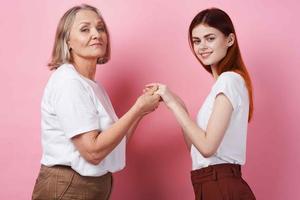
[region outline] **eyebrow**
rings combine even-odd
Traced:
[[[212,35],[215,36],[215,34],[211,33],[204,35],[205,38]]]
[[[84,21],[82,22],[80,22],[79,25],[83,24],[90,25],[92,23]],[[99,21],[98,20],[97,25],[104,25],[103,21]]]
[[[215,36],[215,34],[211,33],[207,33],[209,34],[204,35],[204,38],[206,38],[212,35]],[[201,39],[198,37],[192,37],[192,39]]]

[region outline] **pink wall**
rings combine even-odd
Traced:
[[[249,127],[247,162],[243,168],[245,177],[253,189],[258,199],[300,199],[299,186],[300,150],[298,146],[300,141],[299,130],[296,119],[300,118],[300,95],[298,83],[300,45],[298,21],[300,15],[298,2],[290,0],[283,1],[259,0],[246,1],[212,0],[167,1],[157,0],[147,1],[133,0],[87,1],[100,9],[108,25],[112,39],[112,61],[98,69],[97,80],[102,82],[107,88],[118,115],[123,114],[133,103],[145,84],[154,81],[166,83],[184,99],[193,117],[210,89],[212,80],[195,59],[190,51],[187,41],[187,30],[190,22],[196,13],[205,8],[213,6],[220,7],[229,13],[235,24],[242,53],[253,79],[255,94],[255,116]],[[24,1],[12,0],[1,4],[0,19],[1,35],[0,39],[1,81],[0,87],[2,95],[0,109],[0,124],[1,128],[0,141],[0,199],[12,200],[29,199],[38,172],[41,153],[40,136],[40,102],[44,86],[50,74],[46,67],[52,47],[55,29],[61,15],[70,7],[81,2],[52,0],[42,1]],[[178,200],[193,199],[193,192],[189,177],[191,161],[183,141],[180,129],[171,113],[162,105],[156,112],[146,117],[141,123],[128,149],[127,158],[127,169],[115,175],[113,200],[121,199],[140,200],[167,199]]]

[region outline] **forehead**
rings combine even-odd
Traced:
[[[200,25],[195,26],[193,30],[192,31],[192,36],[195,37],[203,37],[209,34],[220,35],[222,35],[222,32],[217,29],[207,25],[202,24],[198,24]]]
[[[95,12],[91,10],[81,10],[77,12],[75,16],[74,23],[75,24],[79,24],[84,22],[91,23],[97,23],[102,22],[102,20],[100,16]]]

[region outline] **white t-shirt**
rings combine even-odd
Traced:
[[[41,105],[41,113],[42,117],[41,124],[42,143],[43,153],[41,163],[46,166],[61,165],[71,166],[75,171],[84,176],[100,176],[110,172],[115,172],[125,168],[125,149],[126,142],[125,136],[122,140],[111,153],[106,156],[98,165],[94,165],[86,161],[80,154],[72,142],[71,138],[82,133],[94,130],[103,131],[110,127],[112,124],[118,120],[109,98],[103,87],[95,82],[80,75],[71,64],[63,64],[52,74],[46,86]]]
[[[238,73],[232,72],[225,72],[220,75],[216,81],[198,113],[197,118],[197,123],[200,128],[206,131],[209,119],[213,110],[214,103],[215,99],[218,94],[223,93],[230,101],[233,107],[233,112],[229,124],[222,141],[215,154],[208,158],[203,157],[193,144],[191,147],[192,167],[193,170],[198,169],[212,165],[224,163],[228,163],[237,164],[243,165],[245,163],[246,149],[246,143],[248,119],[249,108],[249,104],[248,91],[243,78]]]

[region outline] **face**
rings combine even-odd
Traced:
[[[206,25],[200,24],[199,23],[192,31],[192,40],[194,52],[203,64],[211,66],[216,65],[226,56],[228,48],[233,44],[234,40],[234,34],[231,34],[227,37],[220,31],[217,29]]]
[[[77,12],[75,17],[74,22],[71,28],[68,43],[70,49],[71,47],[71,54],[73,57],[80,57],[85,59],[89,59],[96,60],[99,58],[104,56],[106,52],[108,40],[107,35],[105,28],[104,22],[102,20],[98,15],[98,14],[90,10],[82,10]]]

